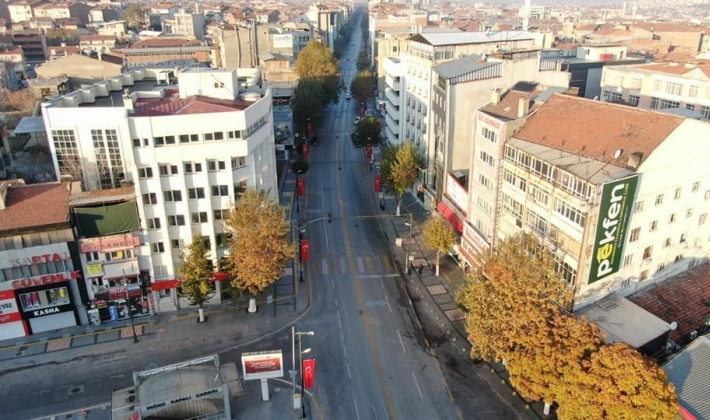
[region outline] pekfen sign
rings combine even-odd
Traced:
[[[602,186],[601,197],[599,207],[599,215],[594,240],[591,265],[588,281],[588,285],[619,271],[627,228],[634,200],[639,176],[635,175],[630,177],[607,183]]]
[[[245,380],[262,379],[283,377],[283,358],[281,349],[273,351],[268,351],[244,353],[242,355],[243,376]]]

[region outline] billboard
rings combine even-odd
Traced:
[[[588,282],[590,284],[619,271],[623,251],[623,247],[628,223],[633,205],[639,176],[635,175],[630,177],[604,184],[600,195],[599,214],[594,239],[591,265]]]
[[[280,350],[268,351],[245,353],[242,354],[242,366],[245,380],[260,379],[283,377],[283,358],[281,349]]]
[[[273,44],[273,49],[280,49],[282,48],[287,49],[293,48],[293,36],[290,34],[272,34]]]

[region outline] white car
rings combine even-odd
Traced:
[[[345,99],[347,100],[350,100],[352,97],[350,93],[348,93],[345,95]]]
[[[360,119],[360,117],[356,117],[355,120],[354,124],[357,125],[359,123]]]

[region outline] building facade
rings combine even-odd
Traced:
[[[172,70],[135,70],[43,103],[43,114],[57,173],[81,179],[86,190],[111,188],[130,184],[134,185],[141,225],[141,255],[151,255],[150,274],[157,310],[174,310],[177,301],[174,289],[179,278],[180,254],[184,245],[190,243],[196,235],[204,239],[217,268],[229,249],[222,227],[224,213],[246,188],[257,188],[277,193],[271,89],[267,87],[262,88],[259,69],[189,69],[176,73]]]

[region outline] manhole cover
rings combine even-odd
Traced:
[[[22,350],[18,351],[15,355],[15,357],[20,357],[24,355],[24,350]]]
[[[74,394],[82,393],[84,389],[83,386],[77,386],[79,387],[74,387],[69,389],[68,392],[69,395],[76,395]]]

